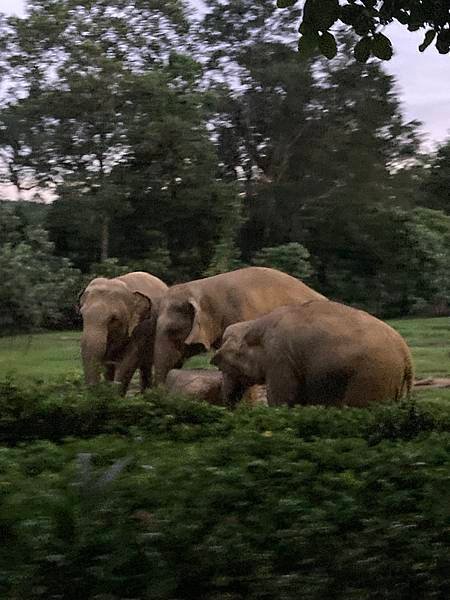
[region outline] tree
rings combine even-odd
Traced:
[[[219,240],[215,245],[212,258],[208,267],[204,273],[205,276],[211,276],[245,266],[242,262],[238,245],[238,236],[243,220],[242,193],[239,194],[236,188],[234,196],[232,192],[233,188],[225,187],[221,189],[224,196],[222,207],[220,234]]]
[[[450,214],[450,138],[440,146],[435,154],[430,161],[421,185],[422,198],[421,199],[424,205],[434,209],[441,210],[447,214]]]
[[[422,52],[435,41],[435,47],[440,54],[447,54],[450,50],[450,13],[448,0],[403,0],[397,3],[390,0],[360,0],[356,1],[336,0],[306,0],[300,3],[295,0],[277,0],[277,7],[282,8],[297,8],[297,4],[302,4],[303,11],[299,28],[301,36],[298,45],[298,50],[302,56],[309,56],[315,52],[319,52],[329,59],[334,58],[338,50],[335,35],[330,31],[338,22],[346,25],[360,38],[354,45],[354,55],[357,60],[365,62],[372,56],[388,61],[392,56],[393,51],[390,39],[380,31],[383,27],[395,21],[401,24],[410,31],[425,29],[424,39],[418,50]]]
[[[252,260],[252,264],[259,266],[264,266],[278,269],[295,277],[302,280],[308,280],[313,273],[313,269],[310,263],[310,255],[307,249],[300,244],[294,242],[274,247],[263,248],[256,253]]]
[[[26,227],[24,232],[20,232],[20,224],[18,219],[14,217],[14,211],[9,207],[0,206],[0,221],[8,234],[0,238],[0,277],[2,281],[0,292],[0,333],[21,330],[31,330],[41,327],[68,325],[72,323],[74,299],[81,286],[80,272],[72,268],[69,259],[56,257],[53,253],[54,247],[48,240],[47,232],[38,226]]]
[[[232,178],[236,170],[243,173],[246,192],[243,210],[245,219],[239,238],[243,260],[249,262],[263,248],[279,248],[293,243],[309,249],[318,288],[326,295],[375,310],[380,314],[385,310],[398,314],[410,310],[414,302],[409,291],[402,303],[397,292],[377,283],[377,292],[371,293],[377,275],[372,271],[378,263],[374,257],[381,249],[376,243],[383,227],[395,241],[395,233],[387,224],[393,209],[412,210],[417,202],[417,184],[420,173],[419,139],[416,122],[405,123],[395,90],[393,78],[385,73],[380,63],[373,60],[365,65],[354,60],[352,52],[354,37],[341,33],[339,40],[341,51],[332,62],[313,55],[308,61],[300,61],[291,47],[266,38],[264,31],[259,34],[254,30],[247,38],[256,40],[233,54],[245,86],[228,94],[223,90],[220,118],[216,122],[219,150],[226,176]],[[248,3],[244,0],[228,5],[227,27],[233,26]],[[385,256],[383,269],[387,279],[392,278],[396,259],[396,250],[391,258]],[[225,40],[225,26],[214,34]]]
[[[128,73],[137,73],[150,66],[161,64],[166,54],[177,44],[186,26],[182,5],[178,0],[168,2],[135,0],[107,2],[100,0],[84,3],[66,0],[56,3],[49,0],[35,0],[29,3],[29,13],[25,19],[10,17],[0,39],[6,49],[5,71],[9,81],[6,104],[0,116],[0,145],[5,165],[4,177],[21,191],[25,186],[52,183],[58,195],[83,198],[87,221],[94,221],[97,232],[98,258],[104,260],[110,255],[110,223],[112,216],[127,210],[126,198],[110,176],[113,167],[121,161],[127,149],[124,142],[124,81]]]

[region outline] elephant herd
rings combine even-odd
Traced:
[[[260,267],[249,267],[169,287],[149,273],[135,272],[111,279],[95,278],[79,295],[79,309],[83,319],[81,352],[86,383],[90,385],[99,383],[102,371],[105,379],[116,382],[124,396],[136,369],[140,370],[141,392],[153,384],[166,384],[189,357],[204,351],[215,350],[211,361],[221,371],[208,374],[218,385],[222,402],[233,407],[253,385],[266,385],[268,406],[306,404],[364,406],[377,401],[395,400],[410,392],[413,381],[413,368],[410,350],[402,337],[387,324],[363,311],[329,300],[297,279],[275,269]]]

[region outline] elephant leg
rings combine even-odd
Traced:
[[[144,393],[146,389],[152,387],[153,382],[152,373],[152,364],[147,362],[140,365],[140,393]]]
[[[222,397],[225,405],[233,409],[242,397],[245,391],[246,387],[228,375],[223,374],[222,390]]]
[[[105,380],[110,382],[114,381],[115,371],[115,364],[113,363],[109,363],[105,365],[104,372]]]
[[[300,403],[299,392],[299,384],[295,374],[288,364],[278,364],[272,367],[266,378],[267,394],[267,402],[269,406],[274,406],[287,405],[291,407]]]
[[[152,374],[153,366],[153,341],[148,342],[140,352],[142,356],[139,364],[140,376],[140,390],[143,394],[145,390],[153,385],[153,378]]]

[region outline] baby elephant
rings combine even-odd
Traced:
[[[146,389],[152,385],[152,371],[154,347],[153,341],[155,329],[155,317],[150,317],[139,323],[132,333],[126,346],[123,350],[120,361],[116,369],[114,382],[120,385],[120,395],[125,396],[129,385],[136,370],[139,369],[140,373],[140,390],[142,394]]]
[[[375,402],[399,399],[405,392],[409,395],[413,381],[413,368],[410,350],[401,336],[387,324],[363,311],[327,300],[317,300],[301,305],[286,305],[258,319],[230,325],[225,331],[221,348],[213,355],[212,362],[222,370],[224,401],[233,407],[245,389],[250,385],[266,383],[268,406],[286,404],[290,406],[314,404],[324,405],[363,407]]]
[[[140,371],[140,392],[144,393],[145,390],[153,385],[153,375],[152,370],[155,347],[154,341],[156,326],[157,314],[155,309],[149,318],[142,320],[134,329],[125,347],[121,351],[120,357],[116,368],[114,382],[119,385],[120,395],[125,396],[131,381],[137,369]],[[193,347],[186,350],[185,355],[188,357],[195,352],[197,348]],[[181,366],[181,362],[175,366]]]

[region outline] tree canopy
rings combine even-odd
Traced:
[[[131,270],[147,270],[171,284],[252,264],[272,266],[304,279],[324,294],[385,316],[446,310],[450,303],[450,287],[446,266],[450,259],[448,187],[449,159],[448,142],[427,156],[421,146],[420,123],[405,120],[394,78],[386,73],[380,60],[358,61],[353,54],[357,36],[340,28],[336,32],[339,53],[330,61],[317,52],[301,61],[292,43],[292,14],[270,2],[205,0],[206,11],[199,22],[183,11],[182,3],[143,2],[91,0],[87,2],[32,0],[26,18],[0,21],[1,60],[4,93],[0,107],[0,170],[3,183],[12,184],[23,199],[34,188],[49,205],[33,220],[38,237],[32,237],[23,202],[4,218],[0,265],[9,289],[2,301],[17,317],[3,316],[4,326],[59,326],[75,318],[68,305],[87,279],[97,274],[112,276]],[[19,302],[29,264],[42,281],[40,288],[30,273],[30,293],[50,299],[28,311]],[[70,282],[70,291],[60,282],[62,277]]]

